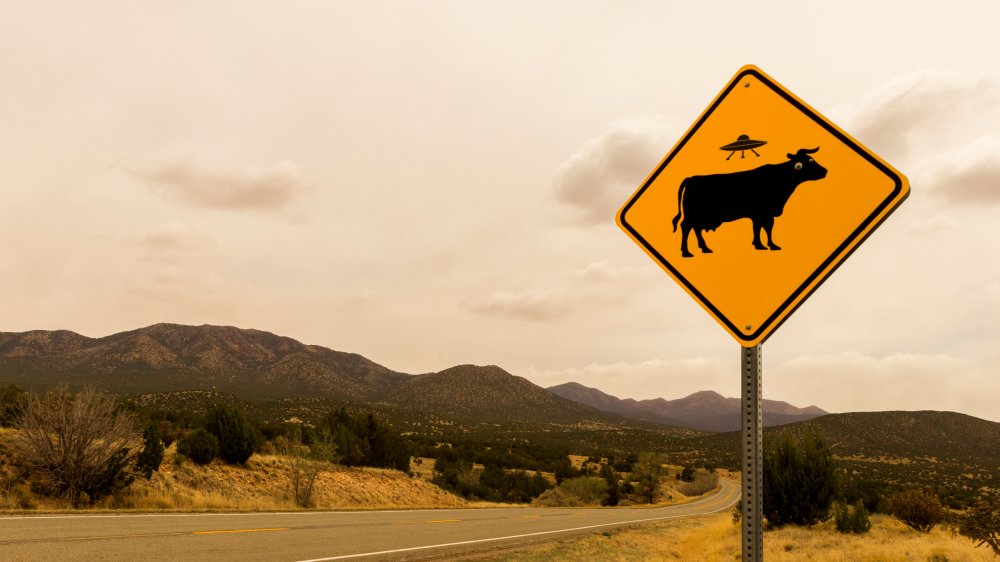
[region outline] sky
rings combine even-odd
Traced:
[[[394,370],[417,374],[466,363],[498,365],[543,387],[573,381],[625,398],[679,398],[703,389],[739,397],[740,346],[615,225],[615,214],[741,66],[754,63],[908,177],[912,195],[763,346],[763,397],[833,411],[952,410],[1000,422],[1000,76],[997,2],[674,2],[415,2],[109,1],[86,3],[5,1],[0,9],[0,241],[0,331],[68,329],[94,338],[162,322],[250,327],[366,357]]]

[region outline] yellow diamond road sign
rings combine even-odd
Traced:
[[[618,224],[732,335],[745,347],[761,343],[806,299],[909,194],[907,178],[756,67],[746,66],[732,79],[618,213]]]

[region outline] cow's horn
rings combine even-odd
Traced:
[[[796,153],[799,155],[803,155],[816,153],[819,149],[819,147],[817,147],[813,149],[801,149]]]

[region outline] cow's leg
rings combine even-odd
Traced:
[[[752,219],[753,237],[753,246],[758,250],[763,250],[768,249],[762,244],[760,234],[763,224],[756,219]]]
[[[714,253],[707,245],[703,237],[703,230],[695,228],[695,232],[698,242],[699,247],[703,253]]]
[[[772,250],[782,250],[773,240],[772,229],[773,231],[774,217],[768,217],[762,221],[762,225],[767,235],[768,239],[768,247]]]
[[[685,223],[682,222],[681,227],[682,232],[682,236],[681,247],[682,257],[693,257],[693,255],[689,252],[687,243],[689,234],[691,230],[691,227]]]

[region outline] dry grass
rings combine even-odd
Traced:
[[[295,504],[291,484],[292,464],[288,458],[274,455],[253,455],[245,467],[230,466],[216,462],[202,467],[190,461],[176,463],[175,446],[167,449],[161,468],[148,480],[138,478],[128,489],[93,506],[96,510],[189,511],[232,510],[239,511],[266,511],[299,509]],[[370,509],[467,507],[468,502],[420,478],[407,476],[399,471],[367,468],[349,468],[336,465],[330,470],[322,473],[316,481],[313,497],[315,509]],[[40,510],[53,511],[70,509],[68,502],[32,494],[26,483],[0,477],[0,511]]]
[[[418,477],[426,481],[432,481],[434,474],[434,468],[436,460],[437,459],[424,457],[414,457],[410,463],[410,470]]]
[[[971,541],[938,527],[929,534],[920,534],[885,516],[872,516],[872,531],[866,535],[847,535],[836,532],[831,521],[810,529],[790,527],[764,533],[765,558],[769,562],[987,562],[996,562],[997,558],[985,548],[975,548]],[[740,560],[740,528],[732,523],[728,513],[660,523],[639,529],[603,533],[576,540],[569,540],[497,556],[488,560],[509,562],[602,560],[617,561],[677,560],[707,562]]]

